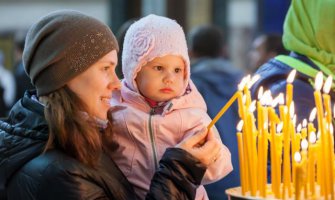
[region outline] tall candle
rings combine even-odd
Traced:
[[[307,139],[303,139],[301,142],[301,150],[302,162],[303,160],[302,165],[303,170],[302,181],[302,186],[304,190],[304,199],[307,199],[308,193],[307,189],[306,174],[305,172],[307,167],[307,153],[308,143]]]
[[[334,152],[334,144],[333,125],[331,124],[329,124],[329,135],[328,133],[329,138],[328,143],[329,141],[329,150],[330,158],[329,156],[330,162],[330,177],[331,195],[331,199],[333,200],[334,198],[334,159],[335,161]]]
[[[281,133],[283,128],[283,122],[279,123],[277,127],[276,142],[276,160],[277,168],[276,166],[278,180],[278,185],[281,185],[282,169],[281,165],[282,166],[283,142],[283,134]],[[280,191],[280,186],[278,189],[278,194],[276,197],[276,198],[281,199],[282,197]]]
[[[333,147],[331,143],[332,137],[329,130],[329,126],[332,124],[332,120],[331,105],[329,93],[332,83],[332,76],[328,76],[323,88],[324,95],[323,93],[324,106],[326,113],[326,119],[325,124],[326,124],[328,128],[325,133],[327,138],[326,141],[326,145],[328,150],[324,153],[326,153],[327,160],[330,160],[326,167],[328,167],[327,172],[328,170],[329,174],[327,181],[328,188],[331,195],[331,199],[334,200],[334,177],[333,172],[334,164],[333,157],[332,155],[334,151]]]
[[[320,90],[322,86],[323,79],[323,75],[322,72],[318,72],[315,79],[315,88],[314,97],[317,110],[318,126],[319,129],[321,133],[321,144],[322,152],[320,160],[321,158],[321,164],[320,169],[321,167],[321,173],[323,173],[328,174],[326,162],[326,154],[327,138],[325,134],[323,118],[324,113],[322,104],[322,100]],[[321,187],[321,191],[325,191],[324,192],[326,196],[328,193],[327,179],[326,178],[322,178]]]
[[[310,132],[309,136],[309,140],[308,157],[308,169],[309,173],[308,174],[308,178],[309,186],[312,197],[313,199],[315,196],[315,165],[316,159],[315,155],[316,151],[316,137],[315,132]]]
[[[239,161],[240,177],[241,183],[242,195],[245,195],[246,191],[245,182],[245,169],[244,164],[243,147],[243,140],[241,131],[243,126],[243,120],[242,120],[238,123],[237,128],[237,133],[238,151]]]
[[[301,194],[302,180],[303,176],[302,178],[304,171],[303,173],[303,169],[302,165],[303,165],[301,156],[299,152],[295,152],[294,157],[294,161],[295,165],[294,166],[294,170],[296,175],[295,178],[295,186],[294,184],[295,190],[295,200],[300,200]]]

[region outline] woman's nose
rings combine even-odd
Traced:
[[[108,89],[115,90],[119,90],[121,87],[121,83],[116,74],[114,72],[112,76],[112,77],[108,86],[110,88]]]

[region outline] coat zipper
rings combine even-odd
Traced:
[[[159,169],[158,168],[157,153],[155,141],[152,125],[152,118],[155,112],[154,108],[152,108],[149,115],[149,131],[151,143],[151,145],[153,153],[153,157],[155,166],[155,170]]]

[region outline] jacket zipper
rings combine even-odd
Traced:
[[[152,108],[149,115],[149,128],[150,140],[153,153],[153,157],[155,166],[155,170],[159,169],[158,168],[157,153],[157,152],[156,148],[154,135],[152,125],[152,118],[155,112],[154,108]]]

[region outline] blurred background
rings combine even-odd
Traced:
[[[14,73],[22,72],[22,65],[20,66],[21,55],[24,42],[24,38],[27,30],[32,24],[42,16],[52,11],[60,9],[71,9],[78,10],[95,17],[103,21],[108,24],[116,35],[120,38],[132,20],[145,16],[152,13],[169,17],[175,20],[182,25],[186,34],[193,28],[200,25],[209,24],[213,24],[221,27],[225,34],[225,38],[227,45],[227,58],[237,67],[243,69],[248,69],[249,59],[249,53],[252,47],[253,41],[258,35],[272,33],[281,34],[283,21],[289,5],[290,0],[93,0],[0,0],[0,59],[0,65],[9,72]],[[4,81],[4,75],[1,71],[0,76],[0,83]],[[22,92],[16,92],[16,98],[20,97]]]
[[[0,49],[4,50],[5,56],[4,64],[7,69],[12,69],[16,60],[15,56],[14,45],[16,40],[22,40],[26,31],[32,23],[42,16],[54,10],[63,9],[73,9],[78,10],[93,16],[109,24],[115,34],[123,24],[130,19],[135,19],[148,14],[152,13],[169,17],[177,20],[183,27],[186,33],[194,27],[198,25],[207,24],[215,24],[223,28],[226,34],[229,47],[229,53],[230,57],[236,66],[243,67],[247,64],[246,55],[254,38],[261,33],[281,33],[283,20],[290,2],[289,0],[187,0],[88,0],[0,0]]]

